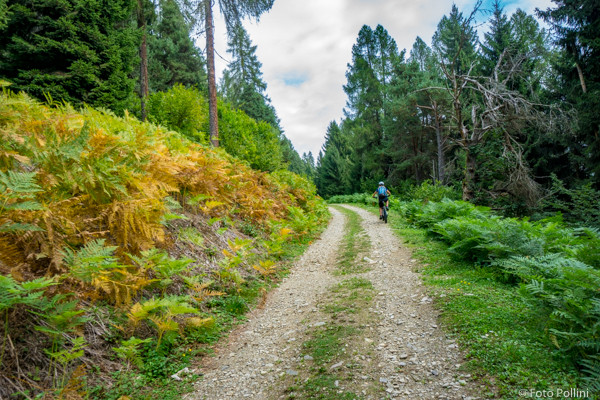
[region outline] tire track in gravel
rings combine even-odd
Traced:
[[[366,353],[372,360],[361,378],[381,387],[380,395],[371,393],[359,398],[374,399],[424,399],[477,400],[478,385],[470,380],[470,376],[459,370],[463,359],[456,343],[447,337],[437,324],[437,313],[422,284],[420,275],[412,270],[416,265],[409,249],[403,247],[388,225],[383,224],[375,215],[361,208],[345,205],[344,207],[358,214],[371,243],[370,251],[366,259],[371,269],[359,275],[372,283],[376,296],[369,306],[377,325],[369,329],[369,340],[362,339],[357,358]],[[290,381],[305,378],[306,372],[302,366],[302,342],[326,319],[321,310],[324,301],[331,297],[331,289],[349,276],[342,277],[334,275],[345,230],[345,216],[337,210],[330,208],[333,217],[327,229],[295,264],[289,276],[269,296],[264,309],[255,311],[249,315],[249,321],[234,331],[227,342],[217,346],[215,356],[203,360],[203,377],[195,385],[195,392],[185,396],[185,400],[214,399],[255,399],[259,400],[287,398],[285,391]]]
[[[411,251],[402,245],[389,226],[379,221],[377,216],[361,208],[345,205],[345,207],[359,214],[363,220],[362,224],[372,243],[370,259],[372,269],[363,275],[373,283],[377,293],[372,310],[381,317],[377,329],[376,352],[380,361],[381,382],[385,384],[389,399],[481,399],[477,395],[482,392],[476,383],[470,380],[470,375],[459,370],[463,359],[455,341],[448,338],[440,328],[437,321],[438,312],[431,304],[433,300],[427,295],[419,274],[413,271],[417,261],[411,257]]]
[[[313,244],[295,264],[290,273],[279,286],[269,296],[264,308],[256,310],[248,316],[249,320],[231,334],[227,343],[217,346],[215,356],[205,359],[202,368],[203,377],[195,383],[195,391],[183,397],[188,400],[213,399],[268,399],[278,395],[273,392],[273,387],[277,385],[281,376],[289,373],[293,374],[299,352],[300,338],[308,327],[307,321],[316,318],[311,316],[317,313],[317,299],[338,280],[329,272],[335,265],[338,249],[344,233],[344,217],[339,211],[330,208],[333,217],[320,239]]]

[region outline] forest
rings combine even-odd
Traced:
[[[518,338],[501,338],[483,350],[468,335],[464,343],[482,378],[493,380],[500,398],[523,382],[539,385],[576,383],[600,392],[599,298],[600,272],[600,78],[598,5],[593,1],[556,1],[551,9],[507,14],[499,1],[462,11],[454,4],[439,22],[430,44],[418,37],[409,51],[400,49],[382,25],[360,29],[346,73],[344,119],[330,122],[320,154],[299,154],[285,134],[269,95],[254,45],[242,22],[256,21],[273,6],[275,0],[0,0],[0,352],[0,398],[35,399],[177,399],[193,390],[197,360],[213,352],[214,345],[245,319],[247,310],[265,305],[268,291],[281,283],[295,260],[323,232],[331,215],[324,201],[361,204],[373,211],[371,194],[381,179],[392,192],[391,226],[426,249],[435,248],[430,264],[449,274],[465,273],[483,294],[472,301],[491,299],[504,308],[483,307],[466,314],[474,320],[447,323],[456,335],[492,327],[486,308],[520,319]],[[216,83],[213,16],[225,18],[229,64]],[[452,286],[441,306],[450,316],[460,289]],[[345,255],[348,264],[363,253],[351,248]],[[525,355],[534,347],[543,355],[532,361]]]
[[[344,119],[330,122],[322,150],[318,156],[315,180],[320,194],[325,197],[375,190],[376,182],[384,180],[393,193],[401,194],[427,181],[454,188],[463,200],[491,207],[507,215],[521,216],[560,211],[573,220],[583,220],[595,226],[599,225],[600,151],[598,104],[600,90],[597,6],[593,1],[571,2],[557,1],[555,9],[539,10],[532,16],[519,9],[509,16],[497,0],[491,10],[478,3],[473,10],[459,10],[455,5],[439,22],[429,45],[418,36],[410,51],[400,50],[383,26],[363,26],[352,49],[352,60],[347,69],[344,90],[347,95]],[[475,24],[487,16],[488,25]]]

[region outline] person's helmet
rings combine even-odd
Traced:
[[[379,183],[379,186],[383,186],[384,184],[383,180],[382,182],[381,180]]]

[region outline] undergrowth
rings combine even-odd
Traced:
[[[598,231],[591,228],[572,228],[563,224],[559,216],[535,222],[526,219],[502,218],[494,215],[490,210],[459,201],[443,200],[424,204],[420,201],[398,202],[391,210],[392,227],[415,249],[415,254],[426,266],[423,270],[426,283],[430,285],[449,327],[467,349],[469,364],[480,380],[489,382],[490,390],[495,386],[501,398],[519,398],[517,388],[553,389],[568,387],[597,391],[600,320],[600,272],[598,268]]]
[[[43,398],[179,398],[189,377],[182,377],[184,385],[174,385],[170,375],[193,363],[193,356],[210,352],[210,345],[241,319],[249,307],[259,305],[269,287],[279,282],[289,258],[303,249],[320,230],[328,215],[324,202],[315,195],[314,184],[287,171],[259,172],[223,152],[190,142],[180,134],[127,116],[119,118],[108,112],[86,108],[78,112],[68,105],[48,106],[5,90],[0,96],[0,309],[2,352],[0,356],[0,397]]]

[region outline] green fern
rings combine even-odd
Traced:
[[[596,355],[582,361],[583,371],[586,375],[583,379],[586,388],[596,394],[600,394],[600,355]]]
[[[66,248],[63,252],[63,260],[69,268],[72,275],[83,282],[92,283],[93,279],[104,271],[112,269],[116,269],[122,267],[114,256],[114,251],[118,248],[115,246],[106,246],[104,238],[88,242],[83,248],[76,251]]]
[[[40,231],[42,229],[35,225],[16,220],[18,216],[17,212],[38,211],[43,209],[40,203],[35,200],[36,193],[41,192],[41,187],[35,182],[36,172],[28,172],[0,171],[0,232],[31,231]]]
[[[159,283],[163,290],[173,282],[173,277],[180,276],[190,271],[193,267],[191,264],[195,261],[187,258],[176,259],[169,256],[166,252],[154,248],[143,252],[142,252],[140,257],[129,255],[130,258],[143,270],[151,270],[155,272],[159,279]]]

